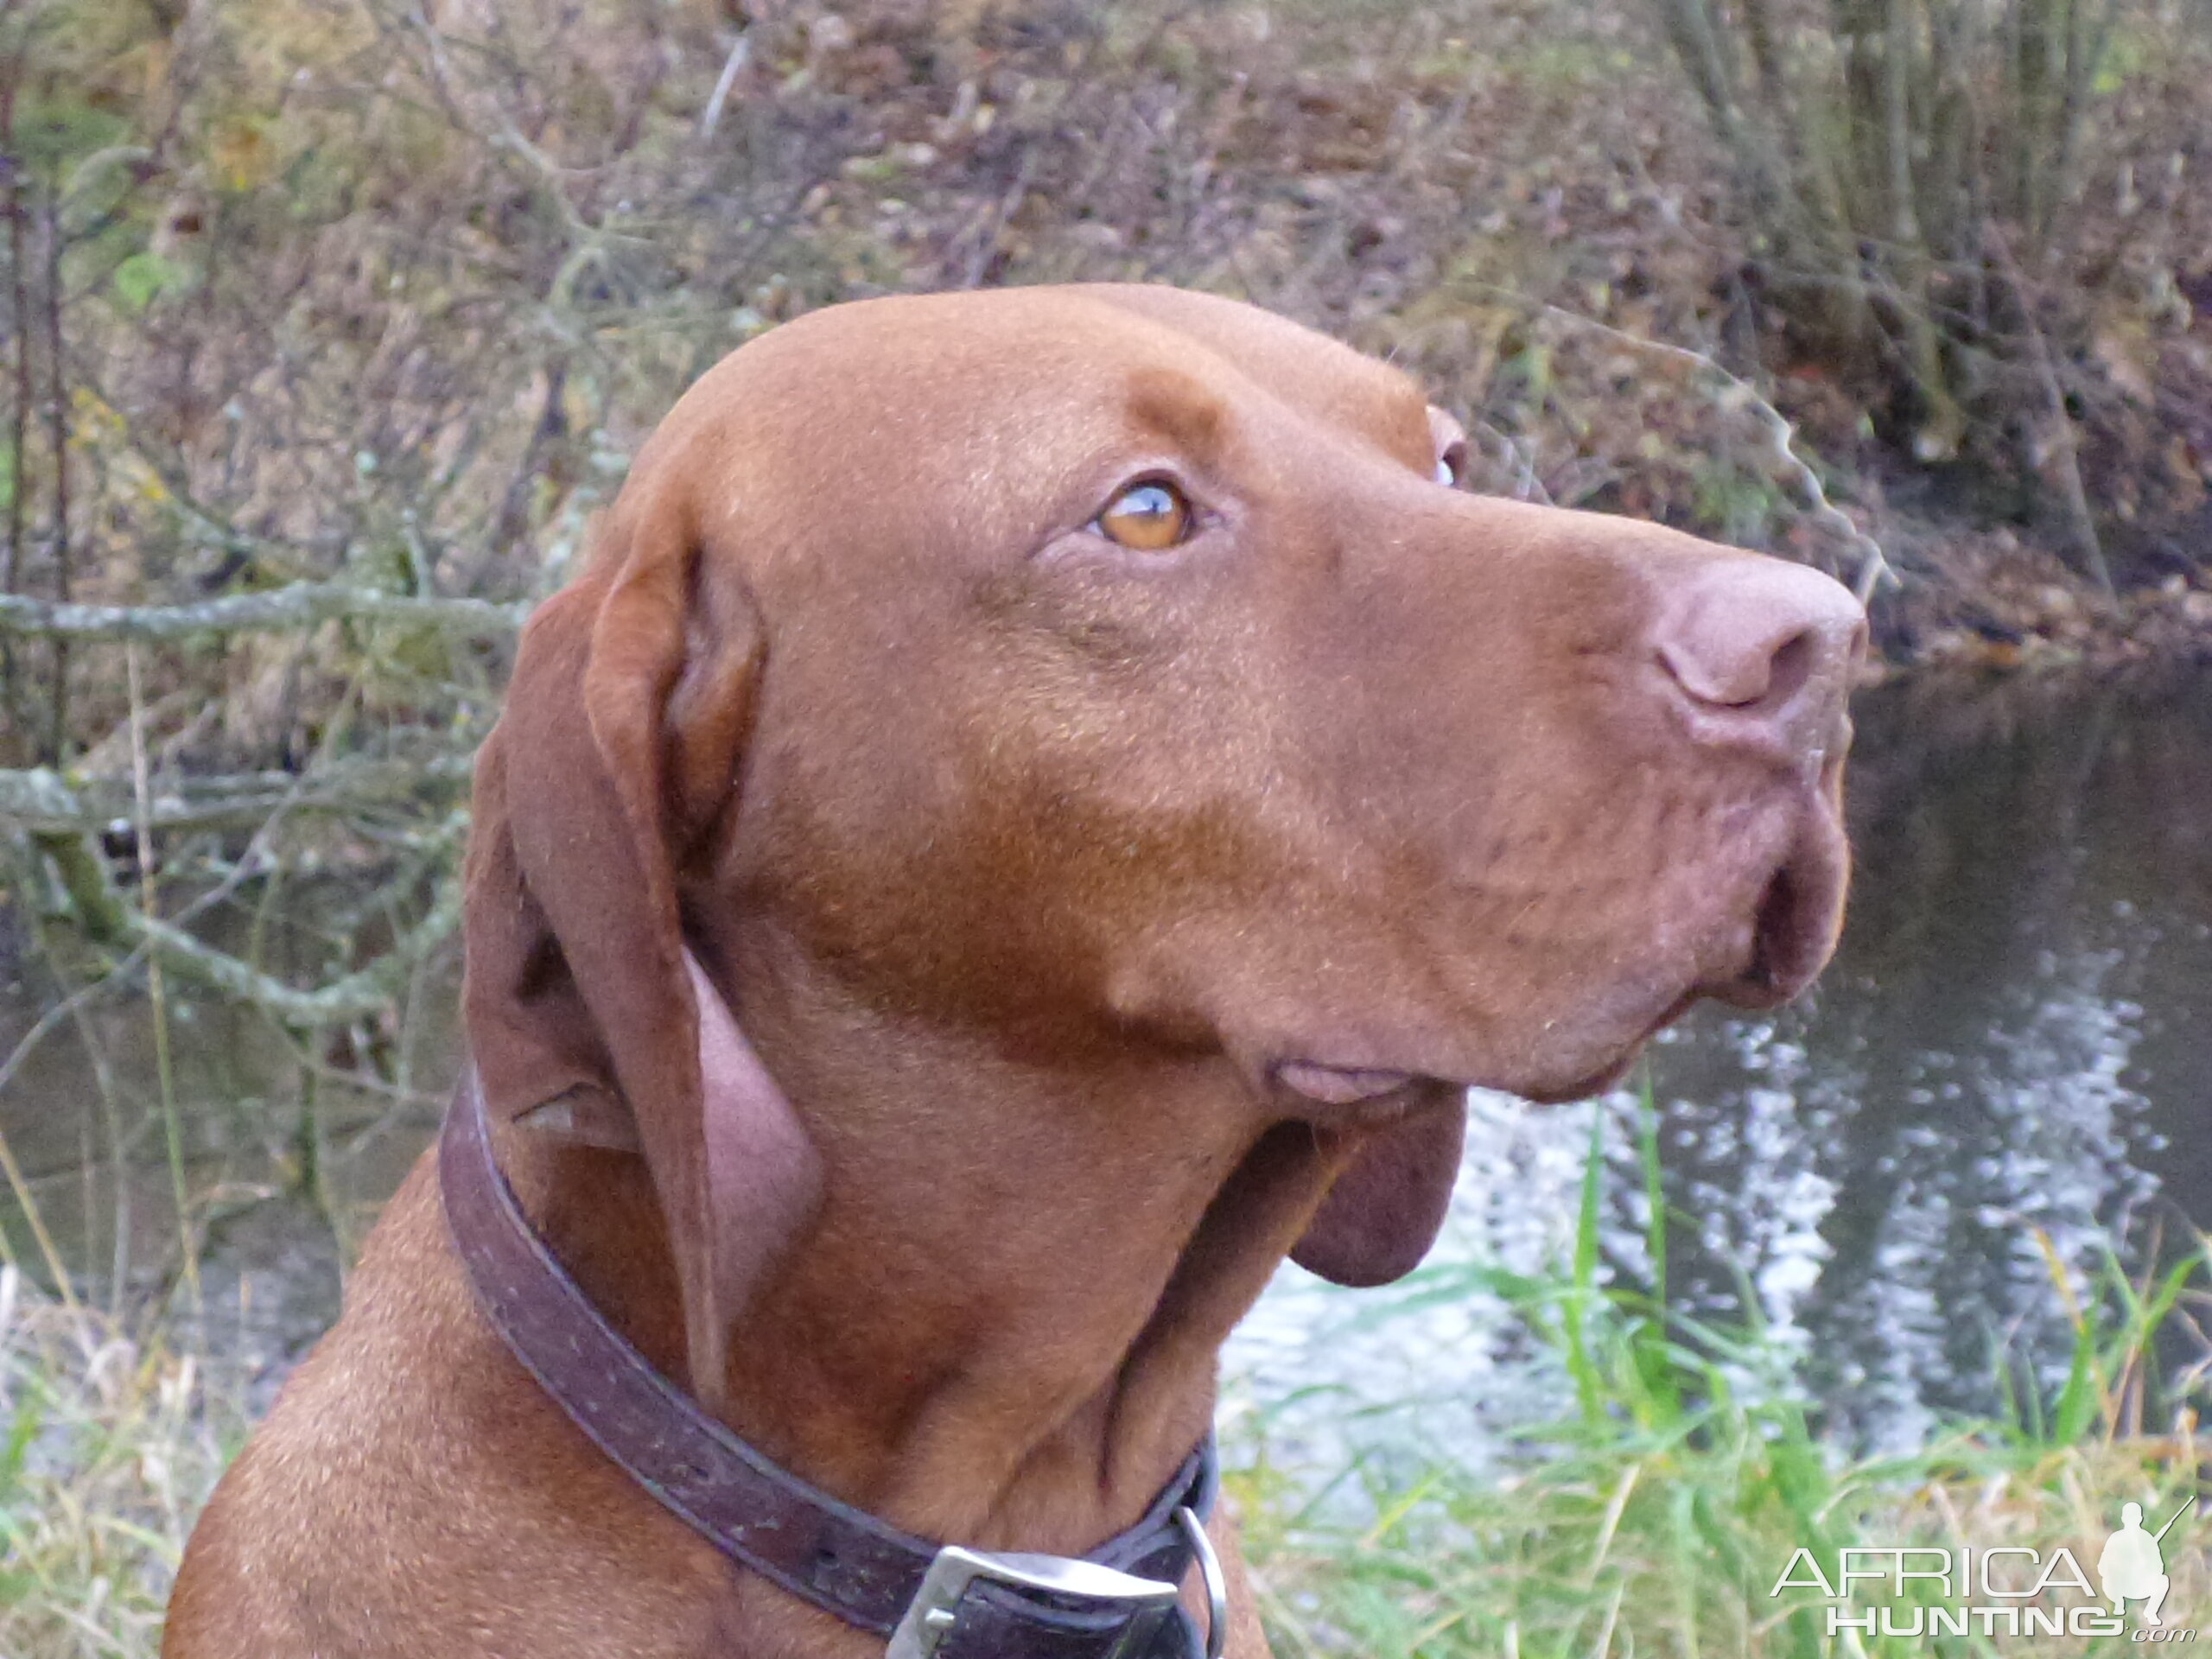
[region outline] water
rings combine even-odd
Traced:
[[[2056,1385],[2069,1342],[2052,1264],[2080,1281],[2113,1247],[2131,1264],[2212,1213],[2212,679],[2203,676],[2129,689],[2034,683],[1907,686],[1863,696],[1851,805],[1859,869],[1842,950],[1811,999],[1775,1016],[1695,1015],[1652,1050],[1672,1232],[1669,1290],[1680,1303],[1721,1313],[1754,1298],[1802,1387],[1845,1429],[1877,1446],[1913,1443],[1939,1413],[1993,1407],[1992,1354],[2002,1349]],[[1566,1250],[1594,1111],[1605,1112],[1615,1179],[1607,1237],[1611,1271],[1640,1272],[1640,1180],[1634,1173],[1634,1095],[1589,1105],[1537,1109],[1497,1096],[1475,1098],[1464,1176],[1433,1264],[1451,1294],[1336,1291],[1287,1267],[1230,1349],[1231,1409],[1268,1412],[1280,1452],[1330,1460],[1363,1436],[1479,1458],[1503,1429],[1555,1414],[1562,1382],[1470,1269],[1541,1270]],[[398,1053],[405,1078],[396,1091],[353,1088],[252,1020],[212,1005],[183,1004],[171,1036],[188,1173],[210,1248],[204,1293],[215,1329],[272,1376],[334,1310],[340,1261],[434,1124],[452,1040],[450,974],[417,987],[416,1018],[348,1039]],[[144,1008],[118,1004],[42,1046],[0,1099],[0,1120],[62,1253],[97,1274],[114,1266],[120,1205],[124,1266],[140,1279],[174,1265],[176,1232]],[[0,1055],[12,1048],[51,989],[0,958]],[[323,950],[311,903],[265,942],[273,959]],[[312,1168],[320,1204],[266,1200]],[[35,1249],[12,1205],[0,1215],[19,1256]],[[107,1150],[112,1124],[129,1149],[120,1178]],[[105,1095],[86,1058],[86,1035],[103,1056]]]

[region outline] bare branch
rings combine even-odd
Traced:
[[[380,805],[405,805],[448,796],[467,785],[474,755],[456,753],[418,760],[382,759],[353,761],[302,773],[270,772],[172,779],[153,790],[146,808],[149,825],[159,830],[200,829],[257,823],[276,810],[353,812]],[[0,770],[0,820],[35,835],[67,834],[103,830],[134,817],[131,783],[128,779],[93,778],[72,782],[50,768]]]
[[[450,868],[438,877],[430,907],[416,924],[365,967],[314,989],[301,989],[266,974],[250,963],[200,940],[179,925],[140,914],[122,899],[98,848],[88,836],[40,836],[32,838],[60,877],[84,932],[97,943],[157,957],[170,971],[232,999],[251,1004],[281,1024],[300,1027],[340,1023],[376,1014],[391,1006],[415,967],[454,933],[461,915],[461,884]],[[457,812],[448,818],[443,833],[456,842],[465,832],[466,816]]]
[[[528,606],[463,598],[429,598],[378,593],[338,582],[299,582],[264,593],[225,596],[196,603],[172,606],[123,607],[52,602],[15,594],[0,594],[0,633],[63,639],[174,641],[227,632],[300,631],[337,619],[414,623],[471,637],[497,638],[514,632],[527,615]]]
[[[284,1026],[304,1027],[336,1024],[374,1014],[390,1007],[404,988],[411,969],[455,932],[461,918],[461,888],[457,876],[441,880],[431,908],[416,925],[365,968],[313,990],[298,989],[165,922],[135,915],[130,917],[130,931],[152,944],[156,955],[175,972],[232,998],[252,1004]]]

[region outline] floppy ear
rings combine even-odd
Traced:
[[[1301,1267],[1341,1285],[1370,1287],[1395,1281],[1417,1267],[1433,1243],[1446,1212],[1462,1154],[1466,1113],[1463,1094],[1450,1109],[1414,1117],[1378,1131],[1338,1176],[1291,1255]]]
[[[650,486],[624,495],[584,577],[541,606],[524,632],[504,713],[478,764],[464,921],[467,1033],[490,1111],[593,1145],[636,1147],[647,1160],[681,1285],[692,1392],[711,1403],[723,1386],[726,1332],[758,1273],[811,1211],[820,1177],[812,1146],[682,938],[677,884],[687,859],[713,845],[734,795],[762,650],[757,616],[732,575],[709,582],[687,505]]]

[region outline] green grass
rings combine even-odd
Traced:
[[[1439,1460],[1409,1473],[1396,1459],[1364,1460],[1350,1473],[1364,1502],[1347,1504],[1341,1478],[1317,1498],[1311,1474],[1276,1466],[1261,1427],[1235,1486],[1279,1654],[1577,1656],[1989,1655],[2025,1644],[2039,1656],[2120,1649],[2126,1638],[1985,1636],[1891,1637],[1829,1631],[1820,1591],[1773,1590],[1802,1546],[1833,1576],[1839,1548],[2012,1545],[2071,1551],[2088,1573],[2129,1499],[2160,1520],[2195,1496],[2199,1454],[2188,1385],[2155,1388],[2155,1338],[2209,1275],[2204,1243],[2156,1281],[2133,1284],[2112,1261],[2085,1301],[2053,1261],[2052,1284],[2076,1332],[2068,1381],[2050,1400],[2016,1382],[1999,1417],[1954,1425],[1911,1456],[1859,1457],[1821,1438],[1806,1407],[1786,1388],[1751,1392],[1738,1379],[1772,1376],[1788,1357],[1758,1325],[1699,1322],[1602,1276],[1598,1238],[1606,1163],[1593,1137],[1572,1249],[1553,1278],[1529,1279],[1482,1267],[1425,1270],[1408,1293],[1422,1302],[1481,1288],[1503,1296],[1528,1332],[1555,1357],[1573,1386],[1561,1418],[1520,1430],[1500,1475]],[[2189,1516],[2167,1548],[2170,1625],[2212,1624],[2212,1584]],[[1642,1173],[1650,1198],[1647,1255],[1662,1282],[1667,1243],[1649,1099],[1642,1116]],[[1855,1616],[1890,1605],[1894,1626],[1910,1626],[1913,1603],[1946,1601],[1910,1580],[1901,1600],[1879,1586],[1846,1611]],[[2141,1433],[2145,1410],[2171,1412],[2172,1433]]]

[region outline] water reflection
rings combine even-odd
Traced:
[[[29,1227],[14,1196],[0,1187],[0,1231],[11,1257],[46,1281],[48,1242],[92,1296],[163,1297],[180,1313],[204,1313],[207,1346],[241,1371],[253,1397],[264,1402],[289,1366],[336,1315],[342,1269],[358,1240],[435,1128],[454,1043],[455,963],[434,964],[418,978],[396,1024],[326,1033],[325,1046],[313,1051],[250,1009],[171,986],[166,1088],[148,1002],[139,991],[87,997],[40,1036],[40,1021],[83,982],[57,982],[49,962],[29,945],[30,918],[0,908],[0,1059],[16,1062],[0,1098],[0,1126],[36,1207],[44,1237]],[[333,940],[357,931],[358,888],[339,880],[293,885],[278,915],[240,897],[196,923],[218,944],[297,982],[327,969]],[[173,1104],[197,1272],[185,1277],[163,1096]],[[363,1049],[384,1042],[385,1082],[359,1062]]]

